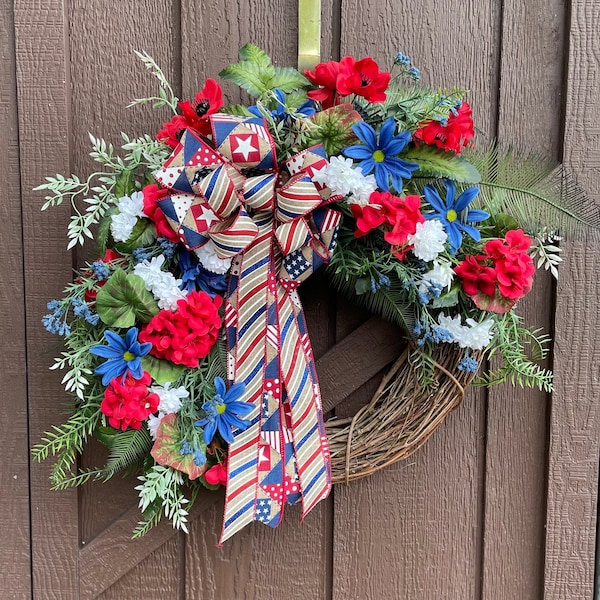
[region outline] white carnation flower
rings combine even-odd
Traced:
[[[356,176],[352,182],[351,188],[350,192],[351,196],[348,201],[349,203],[358,204],[362,206],[369,204],[369,199],[372,193],[377,190],[377,184],[374,175],[363,175],[360,169],[355,169]]]
[[[150,290],[157,301],[159,308],[174,311],[177,309],[177,302],[181,299],[185,299],[187,294],[179,288],[181,280],[177,279],[170,273],[165,273],[164,281]]]
[[[444,288],[450,289],[454,276],[454,272],[450,263],[446,261],[438,261],[434,260],[434,265],[432,269],[423,274],[423,280],[427,281],[433,284],[437,284]]]
[[[124,242],[128,240],[138,220],[136,217],[123,213],[116,213],[111,216],[110,232],[115,242]]]
[[[218,274],[223,274],[227,272],[231,265],[231,259],[222,259],[217,255],[214,241],[210,240],[205,244],[194,251],[203,267],[209,271]]]
[[[340,194],[345,196],[350,193],[350,184],[355,174],[353,167],[354,164],[352,159],[341,156],[333,157],[330,160],[328,167],[325,171],[324,176],[320,177],[328,188],[335,194]]]
[[[182,403],[181,401],[189,397],[189,392],[182,386],[173,389],[170,382],[163,385],[165,386],[154,385],[150,387],[150,391],[157,394],[161,400],[157,408],[163,416],[167,414],[176,413],[181,409]]]
[[[462,334],[463,329],[461,316],[457,315],[454,317],[446,317],[444,313],[441,313],[438,317],[438,322],[441,327],[449,332],[453,337],[455,341],[459,339]]]
[[[458,340],[460,347],[463,348],[467,347],[476,350],[481,350],[487,347],[492,339],[493,333],[492,329],[493,325],[493,321],[490,318],[478,324],[474,319],[468,318],[465,323],[470,327],[464,327],[463,338]]]
[[[161,267],[164,264],[165,258],[164,254],[150,259],[137,264],[134,268],[134,273],[143,279],[146,289],[152,293],[161,309],[176,310],[177,306],[177,301],[186,297],[186,293],[180,289],[181,279],[176,279],[172,273],[163,271]]]
[[[117,242],[124,242],[128,240],[139,218],[144,217],[143,206],[143,192],[135,192],[130,197],[126,196],[119,198],[117,206],[119,212],[111,216],[111,223],[110,228],[113,239]]]
[[[466,319],[466,324],[462,325],[462,319],[460,315],[453,317],[446,317],[442,312],[438,317],[438,322],[440,326],[450,332],[454,338],[454,342],[458,343],[461,348],[469,348],[475,350],[481,350],[487,347],[491,340],[493,333],[492,328],[494,320],[488,319],[480,323],[470,318]]]
[[[159,426],[162,419],[165,415],[159,412],[157,415],[150,415],[147,420],[148,429],[153,440],[156,441],[157,431]]]
[[[408,243],[414,246],[412,250],[416,257],[428,262],[435,259],[439,253],[443,251],[447,236],[442,223],[437,219],[432,219],[416,225],[416,233],[408,236]]]
[[[160,285],[163,280],[165,274],[162,270],[162,267],[165,261],[165,256],[162,254],[156,257],[153,257],[149,260],[145,260],[139,263],[134,266],[134,273],[139,276],[144,280],[147,289],[151,291],[153,287]]]

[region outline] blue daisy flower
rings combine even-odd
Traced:
[[[102,375],[102,385],[108,386],[111,380],[122,375],[124,380],[128,373],[135,379],[140,379],[144,376],[140,358],[149,353],[152,343],[141,343],[137,341],[138,331],[137,327],[131,327],[126,334],[125,340],[115,333],[109,330],[105,331],[104,336],[108,346],[99,345],[90,348],[90,353],[108,359],[94,370],[96,374]]]
[[[403,186],[402,178],[407,179],[411,177],[413,171],[419,169],[417,164],[408,162],[396,157],[409,142],[411,138],[410,133],[406,131],[394,136],[396,125],[394,118],[390,117],[382,125],[378,139],[375,130],[365,122],[360,122],[352,127],[353,132],[364,144],[354,145],[343,149],[343,153],[350,158],[358,160],[363,174],[367,175],[374,171],[376,181],[379,188],[384,191],[389,191],[390,187],[389,183],[390,177],[393,186],[397,193],[401,193]]]
[[[217,430],[223,439],[228,443],[234,442],[232,431],[233,426],[244,431],[250,425],[250,421],[243,418],[255,409],[251,403],[238,401],[245,391],[245,383],[236,383],[227,390],[223,378],[217,377],[214,381],[216,389],[216,395],[209,401],[201,405],[206,417],[195,422],[196,426],[203,427],[204,439],[206,446],[210,444]]]
[[[481,235],[478,229],[468,224],[481,222],[489,218],[489,214],[484,210],[472,209],[464,212],[479,193],[479,188],[475,187],[467,188],[456,198],[456,186],[452,180],[443,180],[446,188],[446,200],[442,200],[437,190],[430,185],[424,186],[424,194],[427,201],[435,212],[424,214],[424,217],[429,220],[438,218],[442,223],[447,234],[451,253],[455,255],[462,243],[462,234],[466,233],[476,241],[481,240]]]

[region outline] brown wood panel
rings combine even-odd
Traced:
[[[101,0],[92,3],[79,0],[70,3],[69,8],[72,96],[72,118],[73,172],[80,174],[93,172],[99,166],[89,158],[90,145],[87,132],[111,142],[118,148],[122,142],[120,132],[136,135],[158,131],[163,121],[169,118],[168,110],[154,110],[150,104],[127,108],[131,99],[156,94],[158,82],[135,55],[133,50],[146,51],[154,58],[175,85],[179,84],[179,69],[176,63],[180,42],[173,17],[177,6],[175,0],[168,2],[149,1],[136,3]],[[88,541],[96,535],[121,512],[136,502],[137,494],[133,488],[137,484],[135,478],[125,481],[115,478],[106,484],[98,483],[82,487],[80,503],[81,538]],[[106,456],[105,449],[98,444],[91,446],[83,461],[84,466],[99,466]],[[87,253],[92,261],[96,256],[91,248]],[[104,23],[102,28],[96,27],[99,22]]]
[[[67,206],[41,214],[42,195],[31,191],[46,175],[69,171],[69,153],[68,54],[64,3],[60,0],[19,0],[14,3],[14,14],[16,43],[20,154],[25,273],[25,301],[27,332],[27,367],[30,439],[36,442],[43,431],[64,418],[64,400],[60,384],[60,373],[48,372],[57,342],[42,329],[40,319],[50,298],[59,296],[61,289],[71,278],[71,258],[66,251],[65,232],[69,211]],[[50,463],[31,466],[31,508],[33,583],[33,598],[68,600],[77,598],[77,498],[74,491],[59,493],[51,492],[48,478]]]
[[[488,393],[486,463],[485,474],[485,524],[483,576],[483,599],[496,600],[499,588],[506,598],[537,599],[542,597],[544,564],[547,436],[549,405],[549,395],[537,390],[524,389],[506,384],[491,388]],[[561,151],[561,103],[565,16],[563,1],[532,0],[526,3],[511,0],[503,4],[501,74],[500,81],[498,137],[558,159]],[[552,333],[554,292],[552,277],[542,270],[536,274],[534,290],[517,306],[517,313],[523,316],[527,325]]]
[[[600,292],[600,281],[597,274],[600,267],[600,243],[570,243],[565,245],[565,260],[569,266],[559,279],[557,294],[554,368],[557,374],[551,412],[545,580],[545,600],[593,598],[594,557],[596,530],[600,412],[598,401],[600,394],[600,346],[598,300]],[[600,124],[598,91],[600,87],[600,41],[597,34],[600,21],[600,5],[592,0],[578,0],[571,3],[564,151],[564,162],[574,170],[593,202],[600,203]]]
[[[180,561],[178,536],[173,536],[170,540],[158,548],[153,554],[142,560],[122,579],[98,596],[98,600],[131,600],[145,598],[149,600],[174,600],[179,597],[177,591],[182,583],[179,577],[179,565]]]
[[[302,527],[298,526],[299,512],[294,508],[287,510],[283,524],[274,532],[259,524],[253,525],[226,542],[224,548],[215,547],[222,524],[221,508],[212,509],[212,518],[201,517],[193,524],[186,548],[186,588],[188,597],[227,598],[260,598],[305,597],[308,588],[323,597],[331,586],[331,500],[318,505],[306,519]],[[189,1],[182,2],[182,83],[185,97],[193,96],[202,86],[206,77],[215,77],[228,63],[237,61],[238,48],[251,40],[269,53],[276,65],[295,65],[297,57],[297,2],[275,3],[265,0],[251,3],[214,1],[201,4]],[[329,291],[321,275],[302,285],[302,296],[315,356],[319,358],[335,341]],[[331,15],[340,2],[323,3],[322,51],[327,55],[334,51],[336,42]],[[237,102],[245,98],[236,87],[226,82],[221,82],[229,102]],[[230,568],[233,562],[240,566],[234,574]],[[253,559],[260,552],[261,560]]]
[[[0,383],[2,411],[0,415],[0,455],[5,466],[0,470],[0,504],[3,508],[0,518],[0,530],[10,543],[0,545],[0,563],[3,567],[0,577],[0,590],[5,590],[3,596],[7,598],[25,598],[31,595],[30,531],[29,514],[29,488],[26,365],[22,228],[21,219],[16,68],[13,10],[12,2],[1,0],[0,5],[0,114],[0,130],[4,135],[4,142],[0,148],[0,176],[7,200],[0,205],[0,252],[3,258],[1,271],[2,289],[0,296],[0,312],[5,316],[0,325]]]
[[[484,454],[484,397],[470,392],[463,406],[452,414],[426,445],[409,459],[348,487],[338,486],[335,491],[334,551],[335,558],[333,599],[352,598],[441,598],[465,600],[479,598],[482,524],[482,482]],[[371,55],[383,65],[388,65],[398,51],[408,53],[422,73],[424,81],[435,86],[464,86],[471,90],[468,99],[474,108],[477,127],[493,136],[496,122],[499,7],[495,2],[452,2],[446,0],[415,5],[405,1],[389,3],[349,1],[342,4],[342,54]]]

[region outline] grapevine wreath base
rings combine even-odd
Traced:
[[[475,374],[456,370],[463,353],[457,348],[448,345],[440,347],[432,358],[435,382],[425,389],[420,383],[417,368],[410,359],[411,352],[408,347],[396,361],[384,377],[370,402],[359,409],[353,417],[341,419],[334,417],[325,422],[331,455],[332,483],[347,483],[370,475],[396,462],[407,458],[425,443],[449,413],[462,403],[466,389]]]

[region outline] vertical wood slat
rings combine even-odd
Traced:
[[[504,598],[538,599],[542,596],[544,563],[547,435],[549,396],[539,391],[505,384],[491,388],[488,393],[485,480],[485,508],[483,582],[483,600],[496,600],[500,589]],[[562,0],[552,2],[531,0],[526,3],[509,0],[503,3],[498,138],[528,149],[537,150],[550,158],[559,159],[561,147],[561,97],[565,14]],[[552,334],[554,289],[551,276],[544,270],[536,273],[534,289],[516,308],[528,327],[543,328],[546,333]]]
[[[357,597],[372,598],[455,598],[479,600],[482,482],[484,421],[483,398],[470,392],[462,406],[452,414],[423,448],[410,458],[362,481],[335,488],[334,537],[334,600]],[[345,2],[342,6],[342,54],[371,55],[382,65],[388,65],[398,51],[408,53],[432,85],[464,86],[473,91],[467,97],[474,108],[477,126],[493,135],[496,118],[496,96],[499,10],[496,3],[421,2],[418,10],[409,2],[382,5],[376,2]]]
[[[1,270],[2,292],[0,296],[0,312],[4,317],[0,325],[0,384],[2,409],[0,413],[0,455],[4,463],[0,473],[0,530],[9,543],[0,545],[0,562],[3,566],[0,576],[0,588],[7,599],[31,597],[30,531],[29,514],[29,460],[25,363],[25,322],[23,288],[23,256],[20,196],[19,153],[15,45],[12,1],[1,0],[0,8],[0,129],[5,137],[0,149],[0,180],[3,184],[6,201],[0,205],[0,252],[3,258]]]
[[[223,548],[215,548],[222,522],[222,511],[218,508],[192,524],[190,537],[186,541],[186,592],[189,597],[202,597],[222,600],[241,597],[303,598],[311,594],[323,599],[328,596],[331,585],[331,500],[322,502],[299,524],[300,513],[296,507],[286,508],[284,522],[274,531],[261,524],[253,524],[226,542]],[[203,85],[207,77],[217,78],[219,72],[231,62],[236,62],[238,48],[250,41],[262,47],[277,65],[295,65],[297,53],[297,2],[288,2],[276,7],[271,1],[260,0],[251,4],[240,2],[233,8],[230,3],[213,2],[208,6],[188,1],[182,2],[182,65],[184,98],[192,97]],[[314,352],[318,359],[335,341],[328,328],[329,311],[328,292],[321,279],[312,278],[303,288],[305,298],[311,298],[305,304],[305,312]],[[327,56],[335,42],[332,38],[330,12],[335,3],[323,3],[322,45]],[[231,83],[219,80],[230,103],[240,101],[245,96]],[[234,574],[231,569],[232,562],[239,566]]]
[[[565,243],[564,260],[568,266],[559,280],[557,294],[554,367],[556,374],[556,389],[552,401],[550,433],[545,580],[545,600],[572,598],[592,599],[593,589],[597,506],[600,415],[598,400],[600,396],[600,317],[597,306],[600,293],[600,243]],[[575,0],[571,5],[564,147],[564,162],[577,176],[593,202],[600,202],[600,101],[597,96],[600,85],[600,40],[597,35],[600,24],[600,6],[592,0]]]
[[[177,61],[180,51],[178,20],[178,0],[161,1],[119,2],[100,0],[93,2],[75,0],[69,4],[69,19],[72,91],[72,132],[73,158],[71,170],[81,176],[98,170],[99,165],[88,156],[91,149],[88,132],[114,144],[117,154],[121,154],[121,130],[133,137],[146,133],[154,135],[170,117],[169,108],[155,109],[149,104],[126,108],[133,99],[157,95],[158,81],[135,55],[134,50],[148,52],[162,69],[177,93],[180,86],[180,71]],[[139,482],[133,477],[124,482],[119,476],[105,483],[97,482],[82,486],[80,493],[80,538],[87,542],[102,531],[110,522],[138,501],[134,488]],[[97,467],[105,462],[107,449],[99,444],[91,444],[86,450],[82,462],[83,467]],[[97,258],[97,250],[93,242],[77,250],[78,265]]]
[[[71,259],[65,248],[65,230],[70,207],[64,206],[40,215],[41,195],[30,191],[48,175],[69,170],[69,56],[66,40],[65,6],[62,0],[16,0],[14,4],[15,36],[16,41],[20,155],[25,273],[25,288],[27,336],[27,370],[30,438],[33,444],[38,441],[42,432],[64,417],[59,373],[48,374],[52,351],[40,350],[53,348],[55,342],[41,327],[40,318],[46,312],[46,302],[53,297],[59,297],[61,287],[71,278]],[[33,598],[71,600],[77,597],[77,513],[77,497],[74,491],[59,493],[51,492],[48,477],[51,466],[49,462],[42,465],[31,464],[31,509],[33,580]]]

